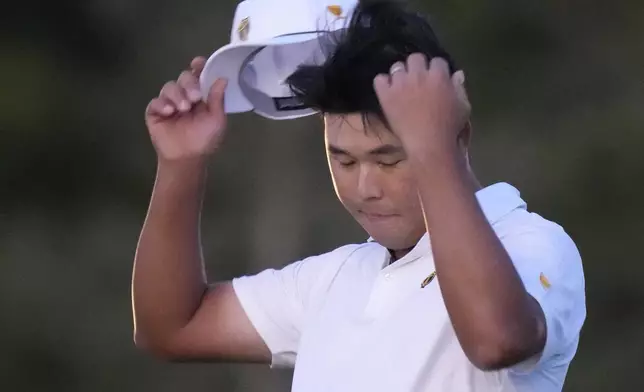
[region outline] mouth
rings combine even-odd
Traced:
[[[367,212],[360,210],[359,211],[360,215],[364,216],[366,218],[371,221],[381,221],[385,220],[390,219],[397,216],[396,214],[387,214],[371,212]]]

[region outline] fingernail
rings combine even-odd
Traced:
[[[187,111],[190,110],[191,105],[190,104],[188,101],[184,100],[180,102],[179,109],[183,111]]]
[[[202,99],[201,93],[197,90],[190,90],[188,94],[189,94],[189,98],[194,102],[197,102]]]
[[[165,105],[162,110],[163,113],[166,114],[170,114],[174,112],[174,108],[173,107],[169,105]]]

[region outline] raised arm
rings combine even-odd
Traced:
[[[209,156],[217,151],[226,127],[226,117],[223,107],[223,98],[226,82],[220,79],[211,88],[207,102],[202,102],[198,86],[199,75],[204,65],[204,59],[199,57],[194,59],[189,70],[183,71],[177,81],[167,82],[159,96],[151,101],[146,111],[146,123],[158,158],[157,175],[148,212],[140,237],[134,263],[132,283],[132,299],[134,322],[134,338],[137,346],[162,358],[172,360],[210,360],[219,361],[270,362],[270,352],[244,312],[230,282],[222,282],[212,285],[207,284],[200,239],[200,218]]]
[[[462,83],[463,75],[460,71],[450,78],[449,67],[443,59],[433,58],[429,64],[422,54],[411,54],[405,63],[395,64],[396,70],[392,75],[379,75],[374,81],[383,109],[395,132],[402,142],[414,173],[427,227],[430,235],[436,270],[445,304],[457,337],[465,353],[473,364],[481,369],[489,370],[510,367],[532,358],[544,349],[547,336],[544,312],[537,301],[526,290],[510,256],[486,219],[475,197],[476,190],[463,149],[467,146],[463,139],[469,137],[469,103]]]

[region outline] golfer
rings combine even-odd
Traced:
[[[365,2],[312,0],[246,0],[237,7],[230,43],[208,59],[197,57],[176,81],[168,82],[150,103],[144,116],[158,159],[156,180],[134,263],[132,294],[136,345],[164,359],[231,361],[294,367],[293,392],[458,392],[561,391],[586,317],[584,278],[580,254],[568,234],[557,224],[529,210],[519,191],[508,183],[480,184],[470,162],[470,143],[473,133],[463,71],[456,67],[425,18],[394,1]],[[274,269],[228,281],[207,282],[202,253],[200,219],[209,158],[219,152],[228,114],[251,110],[267,118],[285,119],[318,113],[323,121],[329,167],[338,199],[366,232],[364,243],[353,243]],[[320,33],[320,19],[329,29]]]

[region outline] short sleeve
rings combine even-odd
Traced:
[[[545,317],[547,334],[544,348],[540,354],[511,368],[517,373],[525,374],[539,368],[548,368],[568,364],[576,353],[580,332],[586,317],[584,274],[580,255],[572,239],[558,226],[551,222],[520,234],[508,236],[504,244],[527,291],[540,305]]]
[[[290,264],[281,269],[268,269],[254,275],[235,278],[232,283],[237,297],[249,319],[272,353],[272,367],[294,367],[301,334],[307,319],[316,310],[328,291],[335,276],[354,247],[349,245],[325,254],[311,257]]]

